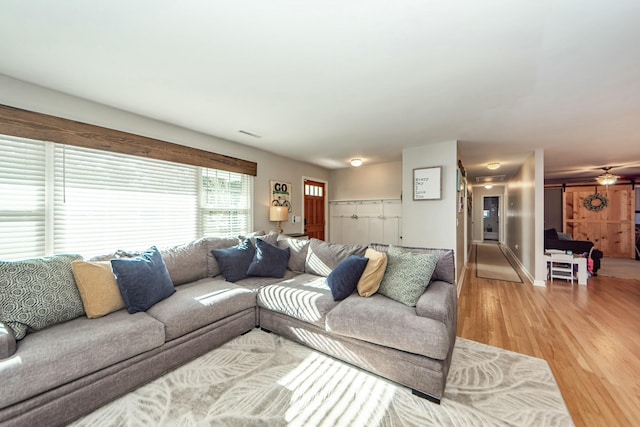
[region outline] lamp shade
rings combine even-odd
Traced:
[[[288,208],[285,206],[271,206],[269,212],[269,220],[272,221],[286,221],[288,218]]]

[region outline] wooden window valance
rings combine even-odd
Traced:
[[[40,113],[20,109],[0,104],[0,134],[53,142],[162,160],[245,174],[253,176],[257,176],[257,163],[151,138]]]

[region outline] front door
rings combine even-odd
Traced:
[[[325,184],[320,182],[305,180],[304,183],[304,221],[305,227],[304,232],[310,239],[315,238],[321,240],[325,240]]]

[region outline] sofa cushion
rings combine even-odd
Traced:
[[[356,294],[351,295],[326,315],[326,329],[333,333],[408,352],[442,360],[447,357],[449,346],[449,337],[446,325],[440,321],[416,315],[415,309],[386,297],[378,293],[368,298],[363,298]]]
[[[164,342],[164,325],[143,312],[131,315],[124,310],[119,311],[97,319],[89,319],[83,316],[28,335],[18,343],[18,349],[14,357],[0,361],[0,408],[18,402],[135,356],[146,351],[162,346]]]
[[[222,273],[219,265],[215,257],[211,251],[214,249],[222,249],[231,247],[236,245],[240,242],[237,237],[218,238],[216,237],[204,237],[203,240],[206,248],[207,264],[207,277],[214,277]]]
[[[78,261],[72,261],[72,269],[87,317],[92,318],[97,318],[121,309],[125,307],[121,294],[109,261],[90,262]]]
[[[359,280],[368,263],[368,258],[360,257],[352,255],[339,264],[329,275],[327,278],[327,283],[331,291],[333,297],[335,301],[343,300],[355,291]]]
[[[23,339],[28,332],[36,331],[83,315],[84,309],[80,295],[73,276],[71,265],[72,261],[83,259],[80,255],[57,255],[55,256],[13,261],[0,261],[0,321],[12,329],[17,340]]]
[[[296,277],[260,288],[258,292],[258,305],[262,308],[287,315],[294,318],[324,328],[325,315],[339,303],[335,301],[326,282],[326,278],[308,274],[301,274]]]
[[[14,354],[16,350],[16,342],[13,330],[6,325],[0,321],[0,360],[7,358]]]
[[[379,288],[378,293],[414,308],[426,288],[429,284],[438,259],[436,255],[406,252],[391,246],[387,252],[388,259],[387,268]]]
[[[270,277],[279,278],[284,277],[287,268],[290,252],[290,248],[280,248],[259,238],[256,241],[256,248],[254,257],[247,271],[248,276]]]
[[[255,248],[251,240],[247,238],[241,243],[233,247],[222,249],[213,249],[212,252],[218,263],[226,281],[234,282],[248,277],[247,271],[255,255]]]
[[[556,229],[554,228],[550,228],[552,229],[545,229],[544,232],[544,237],[545,239],[558,240],[558,233]]]
[[[312,238],[309,245],[307,256],[305,262],[305,273],[326,277],[343,261],[351,255],[364,256],[367,247],[356,245],[346,245],[334,243],[329,243],[318,239]]]
[[[199,280],[208,277],[207,262],[207,245],[205,239],[200,239],[195,241],[184,244],[162,249],[161,254],[172,281],[175,286]]]
[[[394,246],[395,248],[414,253],[428,253],[435,254],[438,258],[437,264],[432,277],[432,281],[437,280],[441,280],[452,284],[455,283],[455,263],[453,250],[449,249],[443,249],[423,248],[400,246]],[[378,251],[384,252],[388,252],[389,245],[374,243],[368,246]]]
[[[261,236],[256,237],[254,244],[259,240],[261,240],[274,246],[277,246],[277,244],[279,233],[276,231],[271,231]]]
[[[294,278],[300,274],[289,270],[287,270],[283,278],[262,277],[256,276],[251,276],[234,283],[250,290],[255,291],[267,285],[278,283]]]
[[[146,310],[175,292],[175,288],[160,253],[154,245],[140,257],[116,259],[110,261],[123,299],[129,313],[134,313]]]
[[[277,243],[280,248],[290,248],[290,256],[288,264],[288,269],[297,272],[304,272],[306,258],[310,242],[309,240],[305,240],[287,237],[287,236],[279,235]]]
[[[457,287],[442,281],[433,281],[421,297],[416,305],[416,315],[423,317],[427,317],[441,322],[447,325],[455,325],[457,322]]]
[[[387,257],[386,253],[377,251],[368,247],[364,256],[369,259],[369,260],[365,269],[360,279],[357,284],[357,289],[360,296],[364,297],[368,297],[376,293],[378,290],[386,269],[387,263]]]
[[[166,341],[169,341],[229,316],[247,309],[254,309],[256,305],[256,294],[245,288],[218,278],[207,278],[178,287],[176,291],[172,296],[150,308],[146,313],[165,324]]]

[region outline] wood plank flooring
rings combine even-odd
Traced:
[[[640,426],[640,280],[620,279],[599,276],[590,278],[587,286],[577,286],[558,279],[544,287],[534,287],[527,279],[524,284],[476,278],[475,254],[471,253],[459,299],[458,336],[494,346],[544,359],[549,363],[576,426]]]

